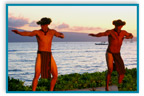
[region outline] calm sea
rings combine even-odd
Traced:
[[[53,42],[52,47],[52,52],[58,68],[58,75],[75,73],[79,73],[81,74],[86,72],[91,73],[99,71],[100,72],[107,70],[107,67],[105,59],[105,54],[107,47],[107,45],[95,45],[96,42]],[[8,43],[8,75],[11,77],[25,81],[25,85],[31,85],[34,75],[35,62],[37,53],[37,43],[35,42],[15,42],[11,43]],[[135,68],[137,67],[137,42],[124,42],[122,47],[121,50],[121,54],[124,61],[125,65],[128,69]]]

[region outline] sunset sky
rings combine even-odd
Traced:
[[[60,32],[72,32],[91,33],[96,33],[105,31],[105,30],[114,28],[113,24],[112,26],[112,21],[115,20],[120,19],[124,21],[126,21],[126,25],[122,29],[132,33],[133,33],[134,36],[136,36],[137,24],[137,11],[136,6],[9,6],[8,9],[8,26],[11,27],[32,31],[33,30],[40,29],[40,26],[36,25],[36,22],[40,20],[43,17],[50,17],[52,20],[52,22],[49,27],[53,29],[55,29]]]

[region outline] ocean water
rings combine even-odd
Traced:
[[[107,70],[107,66],[105,58],[105,54],[107,47],[107,45],[95,45],[96,42],[53,42],[52,45],[52,53],[56,62],[58,69],[58,75],[61,75],[75,73],[79,73],[81,74],[86,72],[91,73],[100,71],[98,72],[101,72]],[[34,75],[35,62],[37,53],[37,43],[35,42],[9,42],[8,45],[8,75],[11,77],[25,81],[25,85],[31,85]],[[123,42],[123,44],[121,50],[121,54],[124,61],[125,65],[128,69],[135,68],[137,67],[137,43],[136,41],[134,42]]]

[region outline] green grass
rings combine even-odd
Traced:
[[[76,89],[92,88],[97,87],[105,86],[106,84],[105,79],[106,81],[106,75],[107,71],[105,71],[103,72],[88,73],[78,74],[78,73],[62,75],[58,76],[58,79],[54,89],[56,91],[60,91]],[[123,83],[119,85],[118,82],[118,77],[117,72],[113,72],[111,77],[111,81],[110,81],[109,85],[118,85],[119,91],[137,91],[137,69],[135,68],[131,69],[126,69],[125,78],[124,76]],[[12,78],[9,77],[8,82],[8,90],[11,91],[31,91],[32,89],[32,87],[30,86],[24,86],[24,82],[20,80]],[[37,89],[35,90],[40,91],[48,91],[50,88],[50,80],[46,79],[39,79]]]

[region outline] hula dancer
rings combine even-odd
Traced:
[[[128,39],[132,39],[133,37],[133,35],[124,30],[121,30],[122,28],[126,23],[123,21],[119,19],[118,20],[114,20],[113,23],[113,24],[115,27],[114,29],[108,30],[104,32],[101,32],[97,34],[89,34],[89,36],[97,37],[108,36],[108,40],[109,44],[106,52],[106,58],[108,70],[106,82],[106,91],[109,91],[108,84],[109,86],[109,82],[111,78],[111,76],[113,69],[117,69],[116,70],[118,73],[119,74],[118,79],[118,83],[122,83],[123,77],[124,79],[125,70],[124,63],[121,56],[120,51],[122,44],[124,38]]]
[[[31,32],[21,32],[17,30],[12,30],[13,32],[22,36],[36,36],[38,45],[37,57],[36,59],[35,70],[35,74],[32,84],[32,90],[35,91],[36,89],[39,77],[41,74],[41,78],[51,78],[51,73],[53,77],[52,78],[50,86],[50,91],[53,91],[58,75],[57,66],[51,52],[51,47],[53,36],[59,37],[60,38],[64,38],[64,34],[62,33],[60,33],[53,29],[49,29],[48,27],[51,22],[51,19],[49,18],[43,17],[45,18],[43,18],[39,21],[36,23],[41,26],[41,29],[39,30],[35,30]]]

